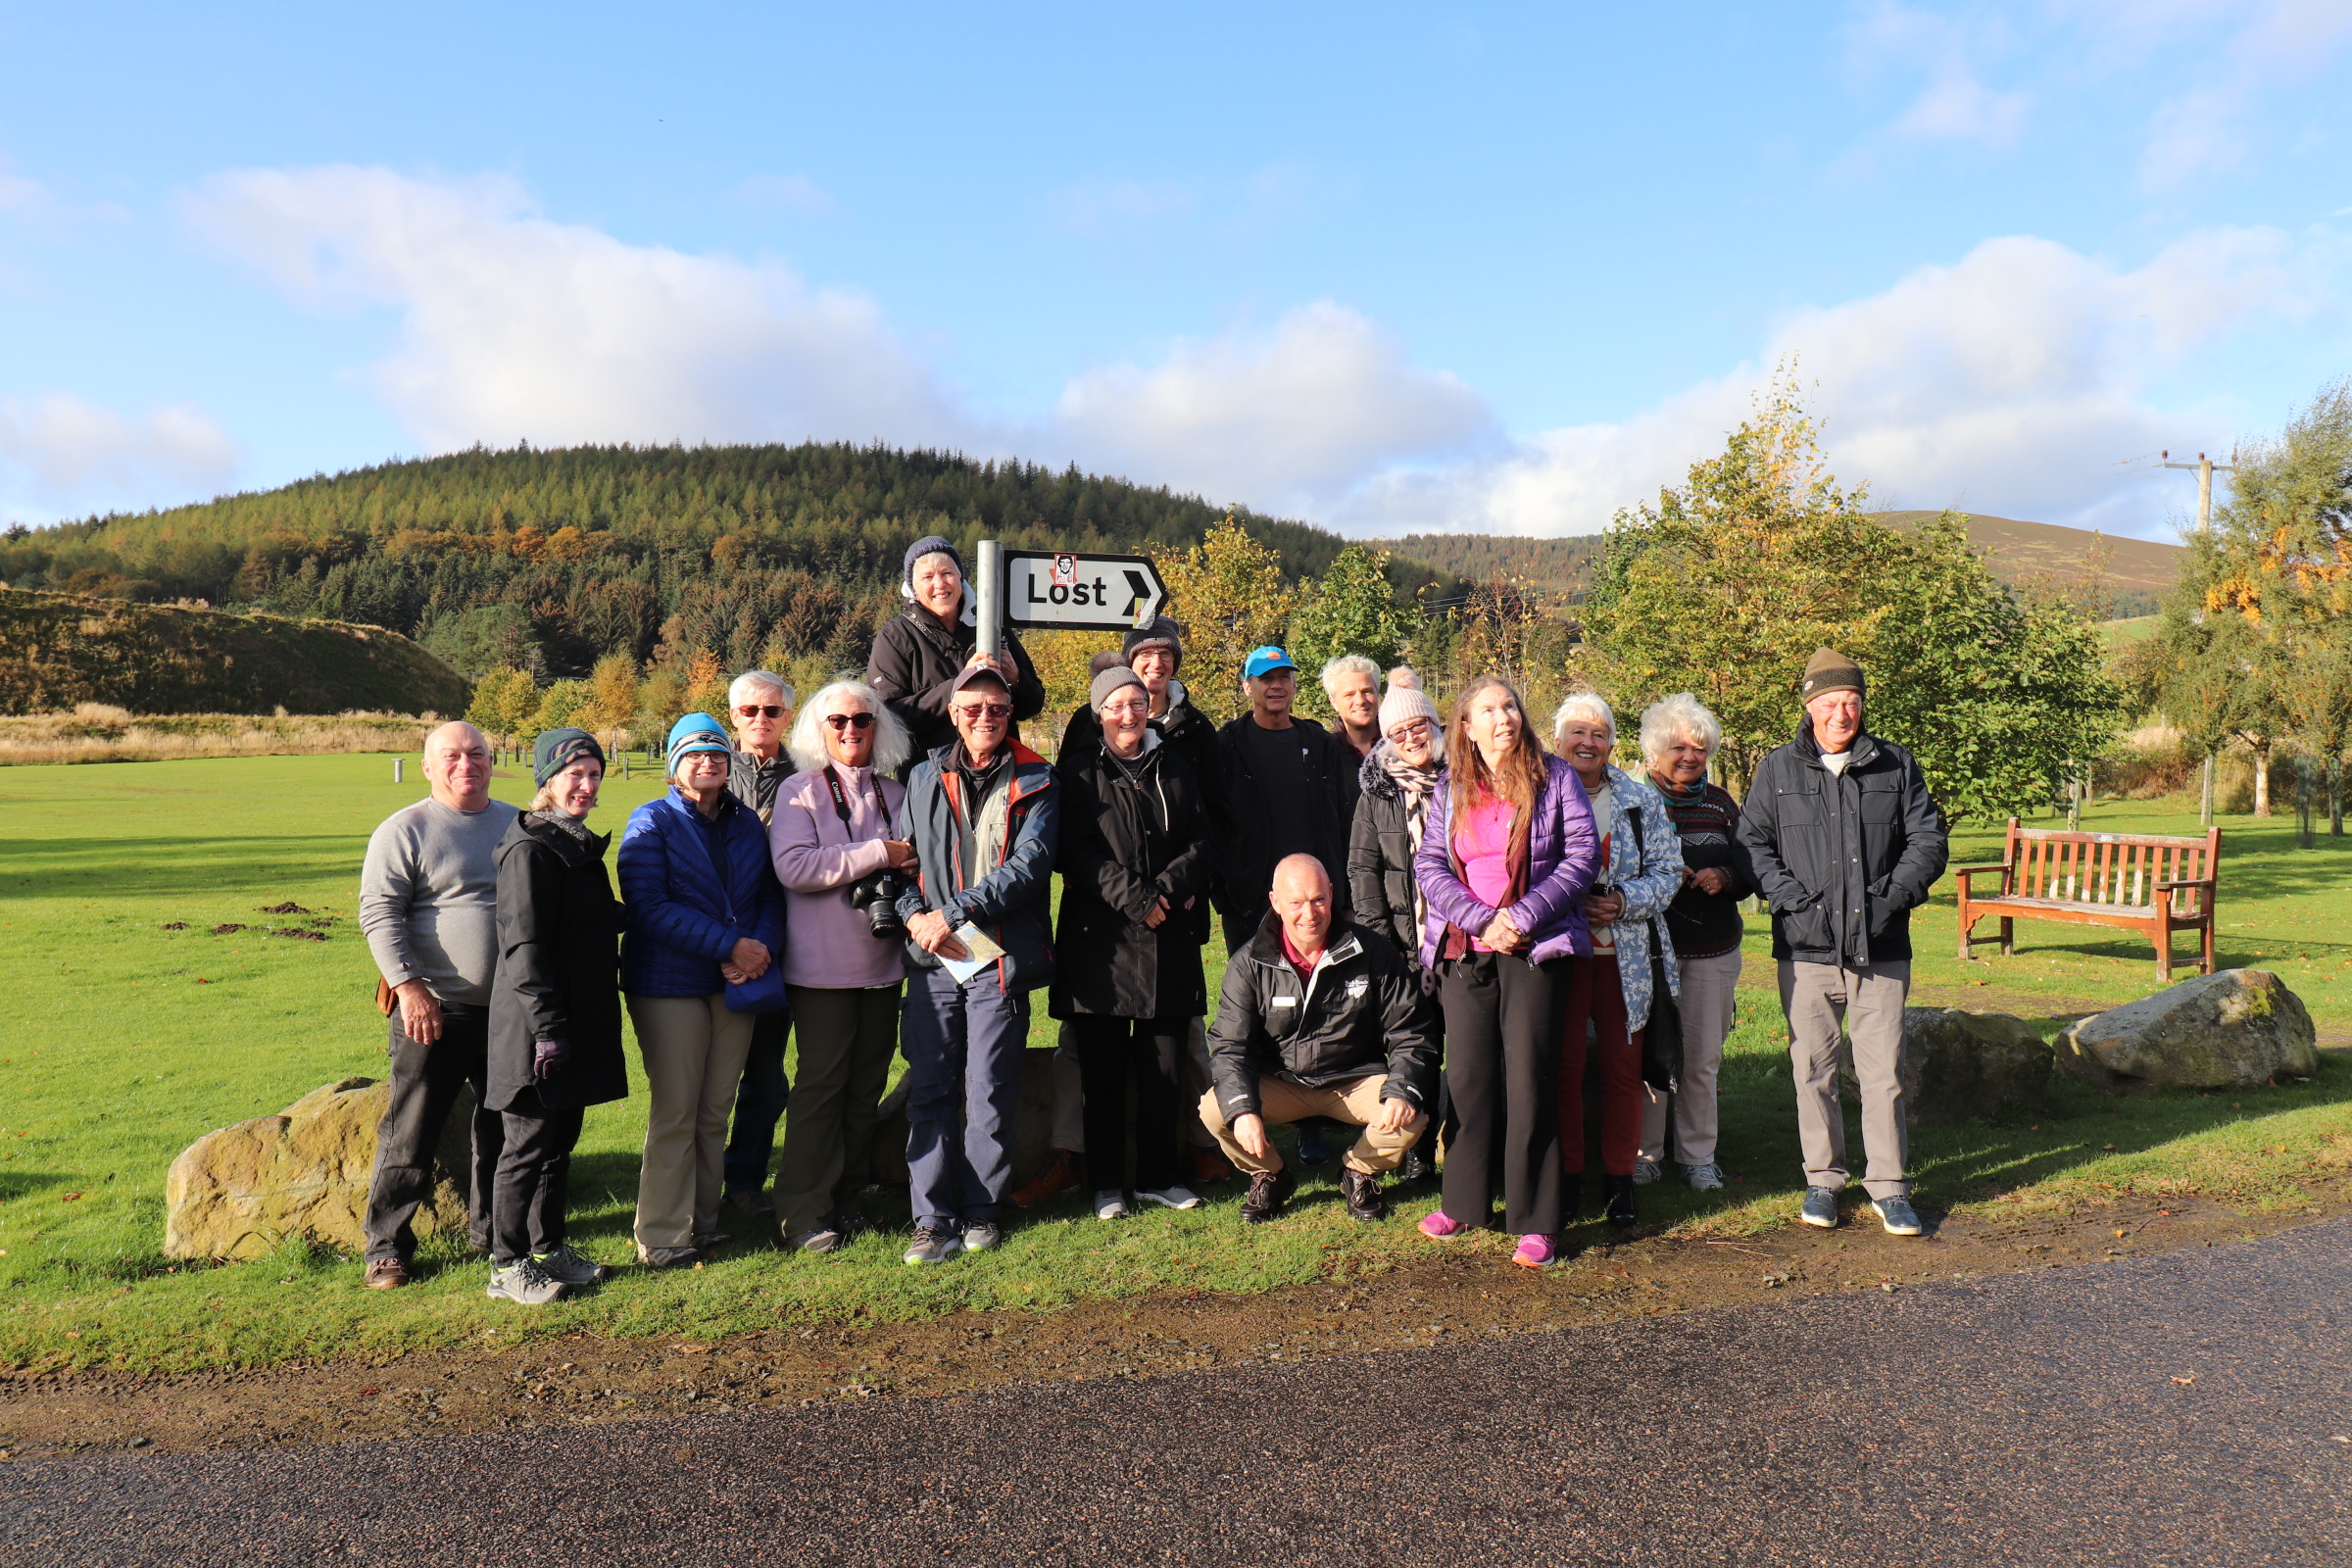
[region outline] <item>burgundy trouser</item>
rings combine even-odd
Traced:
[[[1588,1019],[1595,1028],[1601,1083],[1601,1161],[1604,1174],[1631,1176],[1639,1151],[1643,1109],[1640,1032],[1629,1033],[1618,963],[1614,954],[1572,959],[1558,1087],[1563,1170],[1572,1183],[1580,1179],[1586,1165],[1584,1089]]]

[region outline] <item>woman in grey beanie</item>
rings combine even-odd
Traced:
[[[976,652],[975,597],[966,581],[960,552],[945,537],[933,535],[916,540],[904,554],[901,592],[906,608],[879,629],[872,644],[866,679],[906,727],[914,745],[913,762],[956,738],[947,708],[956,678],[970,664],[991,662]],[[1005,630],[1003,652],[992,662],[1010,691],[1016,724],[1042,711],[1046,694],[1031,660],[1015,635]]]

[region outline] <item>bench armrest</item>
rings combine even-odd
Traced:
[[[1956,876],[1967,876],[1973,874],[1984,874],[2008,871],[2012,868],[2008,862],[1949,867],[1950,871]]]
[[[2013,867],[2006,862],[1997,864],[1960,866],[1951,868],[1953,874],[1959,883],[1962,892],[1972,899],[1977,896],[1969,879],[1974,875],[1999,873],[2002,878],[2000,891],[2004,896],[2007,892]]]
[[[2202,879],[2160,881],[2153,884],[2152,891],[2162,892],[2183,889],[2201,889],[2212,891],[2216,886],[2216,879],[2211,877]]]

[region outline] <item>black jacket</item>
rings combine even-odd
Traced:
[[[1907,911],[1924,902],[1947,862],[1947,833],[1914,758],[1900,746],[1864,731],[1855,738],[1841,776],[1827,768],[1807,717],[1791,742],[1774,750],[1760,765],[1741,807],[1738,840],[1748,852],[1760,892],[1772,912],[1774,957],[1851,966],[1911,957]]]
[[[541,1102],[550,1108],[575,1108],[622,1099],[628,1095],[618,981],[618,945],[623,919],[603,858],[611,838],[574,830],[542,812],[520,813],[497,845],[498,889],[496,924],[499,948],[489,1011],[486,1104],[507,1109],[523,1089],[534,1086],[535,1044],[541,1040],[564,1040],[569,1047],[567,1063],[538,1087]]]
[[[1281,920],[1269,910],[1251,940],[1234,954],[1225,971],[1217,1013],[1208,1033],[1212,1083],[1226,1121],[1260,1110],[1258,1081],[1268,1073],[1311,1089],[1345,1083],[1386,1070],[1382,1099],[1403,1100],[1426,1113],[1432,1106],[1440,1050],[1436,1012],[1410,964],[1386,938],[1345,917],[1335,919],[1322,959],[1305,985],[1286,957]]]
[[[879,628],[872,646],[866,679],[906,726],[913,743],[911,755],[916,760],[957,737],[948,713],[949,687],[968,662],[976,645],[976,628],[959,623],[950,633],[929,611],[911,606]],[[1017,676],[1011,694],[1015,723],[1042,712],[1046,693],[1027,653],[1009,630],[1004,635],[1004,652],[1014,661]]]
[[[1403,792],[1380,762],[1378,747],[1362,760],[1358,776],[1359,788],[1348,857],[1348,883],[1354,918],[1389,938],[1411,960],[1417,955],[1422,936],[1416,916],[1413,852]]]
[[[1267,906],[1276,858],[1269,832],[1270,818],[1260,804],[1261,787],[1251,771],[1243,727],[1256,722],[1247,711],[1218,730],[1214,792],[1220,797],[1225,821],[1218,860],[1218,905],[1230,934],[1236,923],[1253,921]],[[1350,744],[1309,719],[1294,718],[1295,730],[1284,732],[1298,737],[1305,752],[1306,787],[1316,839],[1309,850],[1324,865],[1340,901],[1348,899],[1348,852],[1358,788],[1359,758]]]
[[[1062,796],[1057,867],[1063,878],[1057,927],[1055,979],[1049,998],[1051,1016],[1102,1015],[1129,1018],[1190,1018],[1206,1012],[1200,949],[1207,933],[1209,855],[1206,821],[1191,767],[1173,748],[1162,742],[1146,750],[1132,776],[1099,744],[1056,765]],[[1155,930],[1142,921],[1159,897],[1167,899],[1171,912]]]

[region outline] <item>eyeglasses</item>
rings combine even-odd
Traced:
[[[977,720],[982,718],[1006,719],[1011,715],[1012,706],[1008,703],[959,704],[956,710],[968,720]]]
[[[778,705],[745,705],[736,710],[739,715],[746,718],[760,716],[771,718],[777,718],[785,715],[789,711],[785,707]]]
[[[872,727],[876,721],[873,712],[860,712],[852,713],[828,713],[823,720],[838,733],[850,729],[863,731]]]
[[[1433,728],[1427,718],[1418,718],[1397,726],[1387,733],[1391,740],[1400,742],[1427,737]]]

